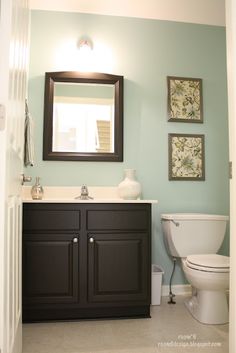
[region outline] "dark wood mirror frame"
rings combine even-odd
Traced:
[[[63,72],[46,72],[45,77],[44,113],[43,151],[43,160],[72,161],[109,161],[118,162],[123,161],[123,76],[100,73]],[[113,84],[115,89],[114,110],[114,152],[106,153],[63,152],[56,152],[52,150],[53,124],[53,112],[54,90],[54,83],[58,82],[79,83],[104,84]]]

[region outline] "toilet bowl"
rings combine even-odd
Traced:
[[[185,259],[182,259],[182,268],[187,279],[192,286],[193,290],[193,295],[184,302],[186,306],[194,318],[202,323],[209,324],[224,324],[228,322],[229,313],[228,312],[228,303],[226,290],[229,288],[229,257],[215,254],[206,254],[202,255],[195,255],[189,256]]]
[[[228,216],[204,214],[163,214],[161,217],[165,243],[167,250],[172,257],[177,258],[181,258],[182,268],[187,279],[192,287],[192,297],[185,300],[185,305],[195,319],[204,324],[224,324],[228,322],[228,308],[227,291],[229,287],[229,257],[217,254],[225,235],[226,225]]]

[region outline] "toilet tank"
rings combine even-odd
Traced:
[[[186,257],[192,254],[212,254],[217,253],[223,241],[225,235],[227,220],[230,218],[227,216],[206,214],[174,213],[172,214],[162,214],[161,217],[162,227],[164,235],[164,239],[167,250],[171,256],[178,257]]]

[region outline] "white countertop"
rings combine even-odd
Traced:
[[[141,199],[135,200],[113,199],[95,199],[91,200],[69,199],[46,199],[38,200],[26,199],[28,200],[23,200],[23,203],[138,203],[156,203],[159,201],[155,200],[145,200]]]
[[[80,196],[81,186],[77,187],[59,187],[49,186],[43,187],[44,191],[44,195],[42,200],[33,200],[31,196],[31,186],[23,186],[22,191],[22,201],[25,203],[149,203],[153,204],[159,202],[156,200],[146,200],[142,199],[130,200],[121,199],[118,194],[117,187],[100,187],[88,186],[89,194],[93,199],[86,200],[76,199],[75,197]]]

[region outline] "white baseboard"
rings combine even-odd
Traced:
[[[183,285],[172,285],[172,293],[176,295],[191,295],[191,285],[187,284]],[[168,296],[169,294],[169,285],[162,285],[162,289],[161,294],[163,296]]]

